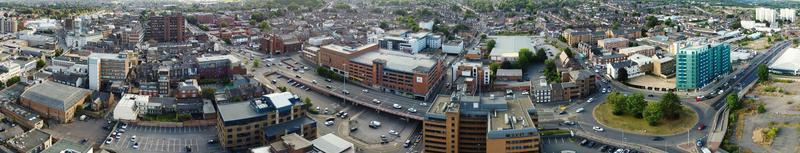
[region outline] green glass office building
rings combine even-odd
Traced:
[[[730,59],[730,45],[726,43],[711,43],[713,44],[696,45],[678,49],[676,53],[676,88],[679,90],[695,89],[700,88],[710,83],[716,78],[732,71]]]

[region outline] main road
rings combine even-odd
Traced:
[[[681,103],[696,112],[698,116],[698,123],[696,123],[687,131],[678,134],[663,136],[664,140],[660,141],[652,141],[654,136],[625,132],[616,129],[605,127],[597,122],[590,112],[606,98],[606,93],[595,94],[593,97],[596,102],[588,103],[584,101],[580,101],[575,104],[568,107],[566,115],[556,115],[555,118],[574,118],[578,125],[566,127],[557,125],[558,119],[544,122],[543,126],[547,128],[549,127],[566,128],[582,131],[586,133],[593,133],[605,138],[624,141],[625,142],[643,144],[670,152],[686,152],[676,147],[679,144],[693,142],[698,139],[706,138],[711,130],[697,130],[698,126],[703,125],[710,126],[715,125],[716,117],[726,117],[715,115],[718,109],[724,106],[726,100],[724,95],[731,92],[736,93],[744,86],[757,80],[757,76],[755,72],[759,64],[768,64],[779,53],[787,48],[791,43],[788,41],[783,41],[774,45],[765,53],[754,58],[748,66],[731,77],[724,79],[730,86],[723,86],[725,92],[720,96],[698,102],[691,98],[681,98]],[[627,94],[640,91],[634,91],[628,90],[604,83],[598,82],[598,87],[607,87],[620,92]],[[646,97],[649,101],[655,101],[660,98],[660,94],[655,94]],[[605,132],[595,132],[591,129],[594,126],[604,127]],[[580,113],[574,113],[577,108],[584,108],[588,112]]]

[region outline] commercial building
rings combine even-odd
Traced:
[[[149,103],[150,96],[146,95],[126,94],[122,96],[122,97],[114,108],[112,117],[114,120],[126,122],[136,121],[139,114],[144,114],[146,110],[145,106]]]
[[[53,139],[52,135],[42,130],[38,129],[33,129],[24,133],[25,134],[18,135],[6,141],[6,144],[15,151],[21,153],[39,153],[52,146],[53,144]]]
[[[452,67],[453,71],[452,80],[455,80],[454,84],[456,85],[457,90],[462,91],[467,95],[474,95],[480,91],[489,91],[488,88],[492,81],[490,67],[486,66],[479,62],[474,62],[460,61]]]
[[[784,8],[779,10],[780,16],[779,14],[779,19],[782,20],[793,22],[795,21],[796,13],[796,9],[792,9]]]
[[[622,28],[614,29],[606,31],[606,37],[611,38],[620,37],[628,39],[637,39],[642,37],[642,32],[640,28],[634,27],[629,27],[627,28]]]
[[[541,103],[563,101],[579,98],[586,98],[596,91],[595,79],[596,77],[590,70],[573,70],[571,71],[562,73],[562,82],[558,83],[548,83],[545,77],[540,77],[538,81],[531,81],[531,94],[533,98],[533,102]]]
[[[89,88],[93,90],[100,90],[103,83],[118,82],[124,82],[127,78],[131,65],[130,58],[128,58],[126,53],[111,54],[107,53],[91,53],[88,58],[89,87]]]
[[[374,86],[385,92],[387,92],[410,97],[423,99],[434,94],[434,90],[443,76],[444,65],[443,60],[434,58],[420,54],[411,54],[403,52],[379,49],[377,44],[371,44],[356,48],[333,45],[322,46],[319,51],[320,65],[345,76],[355,81],[368,86]]]
[[[215,103],[218,114],[218,121],[217,125],[219,142],[225,149],[241,150],[269,144],[278,141],[283,136],[291,133],[295,133],[307,139],[317,139],[316,122],[312,119],[306,116],[304,104],[298,96],[286,91],[281,93],[274,93],[265,95],[260,98],[246,102],[238,102],[223,104]]]
[[[457,152],[461,153],[498,152],[539,152],[539,145],[540,137],[536,125],[538,119],[534,115],[536,111],[528,96],[516,96],[512,95],[495,97],[494,95],[486,96],[461,96],[457,94],[452,96],[442,95],[437,96],[425,116],[423,123],[423,152],[430,153],[446,153]]]
[[[185,33],[185,19],[182,13],[172,13],[161,15],[157,15],[151,11],[147,25],[146,30],[146,36],[147,40],[154,40],[158,42],[182,42],[187,40],[191,36]]]
[[[19,77],[21,74],[21,65],[14,62],[8,61],[4,61],[6,62],[0,62],[0,81],[5,82],[14,77]]]
[[[211,55],[205,56],[197,57],[198,71],[198,77],[203,78],[210,78],[214,79],[225,78],[230,78],[232,74],[238,74],[245,73],[241,71],[243,71],[242,64],[238,58],[232,55]]]
[[[0,111],[6,116],[15,122],[28,129],[40,129],[43,127],[44,123],[43,119],[40,116],[29,109],[21,106],[14,103],[5,103],[0,105]]]
[[[318,57],[320,48],[319,47],[311,46],[307,46],[309,47],[305,47],[302,52],[302,58],[310,62],[315,65],[318,65],[319,59]]]
[[[763,21],[771,23],[774,23],[776,20],[777,13],[775,10],[767,8],[765,8],[759,7],[761,8],[756,8],[756,12],[755,14],[756,20]]]
[[[441,48],[442,44],[442,40],[441,36],[432,34],[431,32],[419,32],[413,33],[407,30],[393,30],[387,32],[383,37],[378,39],[378,43],[382,49],[385,49],[408,52],[414,54],[428,48],[433,49],[437,49]]]
[[[652,56],[656,54],[656,50],[655,47],[647,45],[643,45],[639,46],[623,48],[619,49],[619,54],[622,54],[626,56],[630,56],[634,54],[641,54],[647,56]]]
[[[260,46],[259,50],[267,54],[277,54],[301,51],[302,47],[302,41],[298,40],[298,38],[294,36],[290,35],[283,35],[279,36],[270,34],[272,35],[267,35],[260,39]]]
[[[651,57],[653,60],[653,67],[652,74],[664,78],[669,78],[674,76],[675,74],[675,61],[672,57],[661,55],[654,55]]]
[[[522,80],[522,74],[523,76],[522,69],[497,69],[496,73],[498,73],[495,76],[496,80],[501,81],[518,81]]]
[[[178,98],[196,98],[200,96],[202,90],[198,83],[196,79],[188,79],[183,82],[180,82],[177,88],[176,87],[175,97]]]
[[[320,153],[356,153],[355,148],[353,144],[337,136],[332,133],[330,133],[316,139],[312,141],[311,142],[314,151]]]
[[[800,49],[798,48],[790,48],[786,50],[778,57],[779,58],[769,65],[769,71],[772,73],[787,75],[800,75],[800,60],[797,60],[798,57],[800,57]]]
[[[691,42],[687,42],[678,49],[675,57],[676,59],[676,88],[680,90],[694,89],[703,87],[711,82],[721,75],[730,73],[732,70],[730,59],[730,45],[726,43]]]
[[[132,23],[128,24],[124,27],[121,28],[121,31],[119,37],[119,44],[121,48],[126,49],[135,49],[138,45],[144,41],[144,37],[145,33],[143,28],[139,22],[137,21],[132,21]]]
[[[62,123],[66,123],[72,121],[75,112],[87,99],[90,95],[91,91],[84,89],[61,84],[50,81],[44,81],[41,83],[33,84],[21,94],[20,105],[27,107],[45,117],[56,120]]]
[[[617,49],[628,47],[629,40],[625,38],[618,37],[616,38],[610,38],[602,39],[597,41],[598,47],[600,48],[614,52],[616,52],[619,50]]]
[[[533,53],[535,47],[534,43],[534,39],[530,36],[490,36],[487,38],[495,40],[496,43],[494,48],[490,52],[490,57],[491,61],[496,62],[510,61],[512,63],[517,60],[519,55],[519,51],[524,48],[530,49]]]
[[[464,52],[464,42],[461,40],[451,40],[453,41],[448,41],[443,44],[442,47],[442,52],[449,54],[460,54]]]

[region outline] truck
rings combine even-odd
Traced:
[[[710,151],[711,150],[705,147],[702,147],[701,150],[703,153],[713,153]]]

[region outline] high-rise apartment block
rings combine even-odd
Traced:
[[[186,40],[189,36],[185,31],[185,19],[182,13],[173,13],[161,15],[156,15],[155,13],[151,13],[147,24],[146,33],[147,40],[154,40],[158,42],[182,42]]]
[[[772,23],[776,21],[777,12],[775,10],[767,8],[757,8],[756,11],[756,20],[763,21],[767,22]]]
[[[683,43],[683,45],[677,51],[675,58],[676,60],[676,88],[680,90],[694,89],[702,87],[710,83],[715,79],[720,76],[731,72],[732,70],[730,59],[730,45],[726,43],[696,42]]]
[[[18,30],[18,26],[19,22],[16,17],[0,17],[0,33],[10,33],[17,32]]]
[[[796,11],[795,9],[780,9],[779,11],[780,15],[780,19],[788,21],[793,22],[795,21]]]

